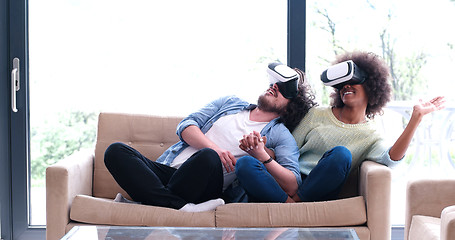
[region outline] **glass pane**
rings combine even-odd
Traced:
[[[393,72],[394,100],[386,110],[384,116],[378,119],[378,123],[383,127],[387,139],[392,145],[407,123],[413,104],[420,98],[427,100],[438,95],[446,95],[448,102],[453,102],[454,95],[450,93],[452,84],[445,74],[455,63],[455,31],[447,31],[446,25],[455,21],[455,2],[450,0],[423,1],[401,0],[356,0],[334,1],[307,1],[307,53],[306,62],[307,74],[318,96],[319,102],[328,105],[328,95],[331,89],[323,86],[319,79],[319,75],[334,59],[335,55],[344,51],[361,50],[373,52],[385,58]],[[452,114],[455,108],[449,107],[426,118],[419,128],[403,162],[399,167],[393,170],[392,197],[392,225],[404,225],[405,185],[410,178],[425,177],[446,177],[455,173],[453,161],[455,149],[453,138],[453,120]]]
[[[184,116],[220,96],[234,94],[253,102],[268,86],[265,70],[266,63],[276,60],[286,63],[287,7],[286,1],[260,0],[233,0],[229,1],[195,0],[160,1],[140,0],[123,1],[113,0],[39,0],[29,0],[30,68],[31,154],[32,160],[31,225],[45,225],[44,168],[76,151],[94,146],[97,114],[102,111]]]

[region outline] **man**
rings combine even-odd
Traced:
[[[105,164],[119,185],[131,196],[133,200],[148,205],[167,207],[194,212],[212,210],[225,202],[221,197],[230,202],[241,201],[244,193],[236,181],[235,168],[236,162],[240,157],[249,156],[248,152],[239,147],[239,140],[251,142],[261,142],[262,149],[255,148],[253,156],[259,161],[268,164],[271,168],[270,172],[280,186],[288,192],[295,192],[301,180],[298,163],[298,150],[294,139],[284,124],[296,126],[294,118],[300,120],[302,112],[290,109],[301,105],[302,100],[309,97],[299,82],[299,74],[285,65],[279,64],[270,64],[268,70],[269,75],[273,81],[268,89],[259,97],[257,105],[252,105],[234,96],[224,97],[214,101],[182,120],[177,127],[177,131],[180,141],[169,148],[155,162],[146,158],[136,150],[122,143],[115,143],[108,147],[105,153]],[[271,149],[275,152],[266,152],[266,148]],[[276,160],[270,160],[273,155]]]

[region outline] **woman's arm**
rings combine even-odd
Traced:
[[[404,156],[411,141],[416,131],[416,130],[422,119],[426,114],[442,109],[446,106],[444,106],[445,101],[444,97],[438,96],[427,102],[423,102],[421,101],[413,107],[413,111],[410,120],[408,124],[405,128],[403,132],[392,147],[389,152],[390,158],[395,161],[401,160]]]

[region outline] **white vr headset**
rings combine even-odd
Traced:
[[[291,68],[283,64],[279,63],[270,63],[268,66],[267,71],[269,78],[270,84],[272,85],[276,83],[278,86],[280,92],[286,99],[291,99],[297,96],[298,90],[298,86],[299,76],[297,72]]]
[[[324,85],[333,87],[339,89],[341,89],[344,85],[349,84],[361,84],[365,81],[367,76],[365,72],[356,65],[352,60],[348,60],[334,65],[330,67],[321,74],[321,80]]]

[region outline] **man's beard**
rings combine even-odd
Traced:
[[[263,110],[261,111],[276,113],[280,115],[282,115],[286,110],[286,105],[284,106],[277,106],[273,105],[269,100],[268,102],[266,95],[262,95],[260,96],[259,97],[257,103],[259,109]]]

